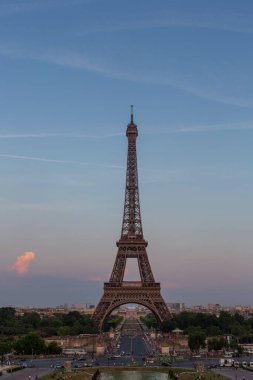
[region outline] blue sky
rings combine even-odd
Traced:
[[[215,302],[226,304],[252,304],[252,246],[253,218],[252,193],[253,81],[252,70],[253,6],[251,1],[219,0],[137,0],[0,0],[0,184],[1,230],[0,269],[2,285],[0,304],[50,304],[84,302],[96,302],[102,294],[102,282],[110,276],[116,253],[115,241],[120,237],[123,210],[127,145],[125,130],[130,117],[130,104],[134,104],[135,120],[139,128],[138,157],[141,206],[144,234],[149,243],[148,252],[156,281],[162,282],[164,298],[169,302],[180,301],[188,304]],[[12,269],[16,259],[29,251],[36,253],[26,272],[20,275]],[[128,268],[128,279],[137,278],[136,263],[131,261]],[[60,291],[47,297],[49,283]],[[33,292],[31,284],[41,285]],[[80,292],[82,280],[85,291]]]

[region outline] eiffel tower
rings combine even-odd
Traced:
[[[104,293],[97,306],[93,315],[93,319],[97,327],[102,330],[104,322],[114,309],[124,304],[131,303],[135,303],[143,305],[153,312],[158,321],[162,322],[170,317],[170,313],[160,293],[160,283],[155,282],[147,254],[146,249],[148,242],[144,240],[141,219],[139,196],[137,163],[136,142],[138,131],[133,119],[133,106],[131,106],[131,120],[127,127],[126,134],[128,141],[128,151],[124,210],[121,237],[117,243],[118,250],[116,258],[109,282],[104,282]],[[131,258],[137,258],[140,276],[140,281],[123,281],[126,265],[126,261]]]

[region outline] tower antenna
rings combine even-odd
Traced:
[[[131,122],[133,125],[133,105],[131,105]]]

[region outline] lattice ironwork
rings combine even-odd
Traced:
[[[104,284],[104,293],[93,315],[93,319],[97,326],[101,329],[105,320],[115,308],[123,304],[132,303],[142,304],[151,310],[160,322],[170,317],[170,313],[160,293],[160,283],[156,283],[153,275],[146,250],[148,243],[144,240],[141,219],[139,196],[137,163],[136,140],[138,133],[137,127],[134,123],[133,118],[133,107],[131,110],[131,121],[127,128],[126,135],[128,139],[128,154],[127,161],[126,184],[124,210],[121,237],[117,243],[118,249],[117,255],[109,282]],[[124,281],[124,276],[126,265],[126,261],[131,258],[137,258],[141,281],[129,282]]]
[[[128,156],[127,163],[126,182],[125,199],[123,219],[121,238],[124,239],[131,239],[133,238],[138,239],[142,239],[143,237],[141,218],[139,197],[138,180],[137,160],[136,147],[136,139],[138,135],[138,131],[136,126],[133,121],[133,114],[131,111],[131,122],[127,128],[126,134],[128,138]]]
[[[158,283],[153,284],[153,286],[145,287],[140,284],[139,286],[131,286],[131,284],[126,284],[119,287],[115,287],[110,283],[105,283],[104,288],[104,293],[97,307],[93,316],[93,320],[98,327],[102,329],[103,324],[112,311],[123,304],[134,303],[140,304],[146,307],[153,312],[156,317],[159,321],[164,321],[170,317],[170,313],[161,295],[160,290],[160,284]]]

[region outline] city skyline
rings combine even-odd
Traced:
[[[202,0],[185,1],[141,0],[137,2],[109,0],[105,3],[100,0],[3,0],[0,5],[0,56],[1,82],[0,99],[1,109],[0,120],[1,214],[0,283],[1,287],[0,304],[22,305],[36,301],[38,306],[64,303],[97,302],[101,295],[103,282],[108,280],[117,253],[116,242],[120,236],[123,213],[127,144],[125,131],[130,118],[130,104],[134,104],[134,117],[139,133],[137,141],[140,199],[144,237],[149,243],[147,250],[156,281],[161,282],[163,296],[167,302],[239,304],[252,304],[252,281],[253,184],[252,171],[253,99],[251,67],[253,63],[253,54],[251,50],[253,7],[250,1],[213,2],[206,7]],[[137,272],[134,262],[127,267],[126,279],[135,279]]]

